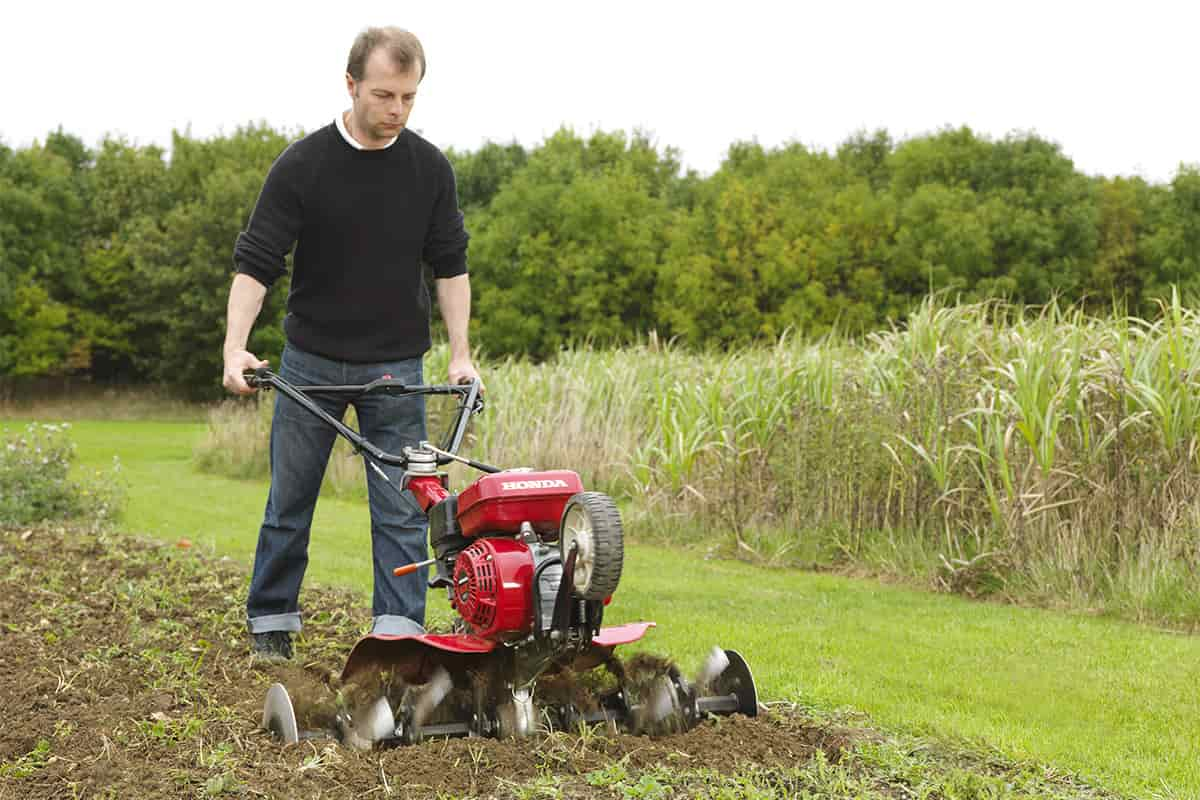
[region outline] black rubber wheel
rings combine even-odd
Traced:
[[[572,548],[577,548],[572,587],[575,595],[585,600],[602,600],[614,592],[619,582],[623,563],[623,531],[619,512],[613,500],[607,495],[597,492],[582,492],[572,496],[565,506],[561,522],[559,540],[564,566]]]

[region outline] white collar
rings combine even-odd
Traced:
[[[345,125],[344,118],[344,114],[340,113],[334,117],[337,129],[346,142],[359,151],[367,149],[350,134]],[[381,148],[371,148],[374,149],[385,149],[395,143],[399,139],[399,134]]]

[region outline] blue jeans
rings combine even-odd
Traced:
[[[259,537],[247,604],[249,632],[300,631],[299,593],[307,564],[311,522],[322,479],[336,435],[333,429],[281,393],[276,393],[270,440],[271,484]],[[389,486],[364,463],[368,490],[374,567],[373,632],[392,634],[423,632],[427,567],[400,578],[392,576],[393,567],[427,559],[427,518],[407,491],[398,492],[403,471],[397,467],[381,465],[393,485]],[[388,375],[407,384],[422,384],[422,358],[380,363],[347,363],[330,360],[286,345],[278,374],[295,385],[360,384]],[[362,435],[386,452],[396,454],[426,438],[424,396],[397,397],[374,393],[353,401]],[[314,401],[335,418],[341,419],[348,404],[344,399],[313,396]]]

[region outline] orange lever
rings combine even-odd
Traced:
[[[424,561],[412,563],[394,568],[393,572],[394,576],[398,577],[412,573],[424,566],[428,566],[435,563],[437,559],[429,559]]]

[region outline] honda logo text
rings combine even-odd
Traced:
[[[569,488],[567,482],[561,479],[548,479],[544,480],[534,480],[502,482],[501,487],[503,491],[513,490],[530,489]]]

